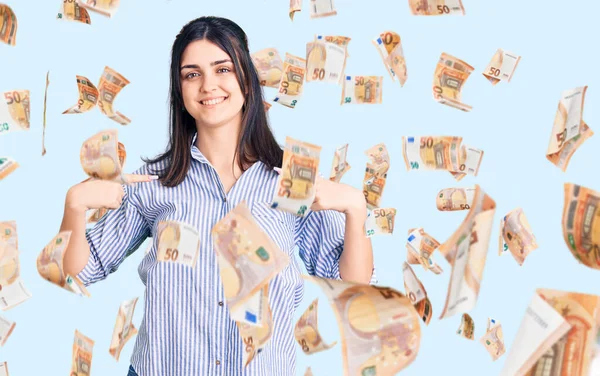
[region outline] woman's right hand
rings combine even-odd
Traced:
[[[66,207],[77,209],[84,211],[103,208],[112,209],[116,209],[121,205],[125,192],[123,185],[120,181],[113,181],[90,178],[82,182],[71,187],[67,193],[66,198]],[[126,174],[127,184],[133,184],[143,182],[148,182],[156,179],[156,175]]]

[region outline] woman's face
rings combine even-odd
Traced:
[[[228,54],[210,41],[204,40],[200,40],[190,43],[186,48],[182,56],[180,73],[182,93],[185,108],[196,121],[199,126],[214,128],[226,125],[236,125],[241,123],[242,113],[242,108],[245,99],[237,80],[234,64]]]

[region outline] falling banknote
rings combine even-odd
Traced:
[[[423,285],[407,262],[403,262],[403,268],[404,285],[407,296],[426,325],[428,325],[431,319],[433,311],[432,310],[432,306],[425,289]]]
[[[509,251],[513,256],[519,265],[522,265],[525,259],[531,251],[535,250],[538,246],[536,240],[525,214],[521,208],[517,208],[503,217],[500,224],[499,247],[499,254],[501,255]]]
[[[396,209],[392,208],[375,208],[375,209],[367,211],[367,217],[365,222],[365,226],[366,236],[369,237],[385,234],[393,235],[395,217],[396,213]]]
[[[330,181],[339,183],[344,174],[350,170],[351,168],[350,164],[347,161],[348,143],[342,146],[337,148],[334,154],[330,176]]]
[[[4,100],[0,100],[0,136],[15,131],[26,131],[30,129],[30,99],[29,90],[15,90],[4,93]]]
[[[46,113],[47,105],[48,87],[50,82],[49,79],[49,71],[47,71],[46,80],[44,99],[43,114],[43,125],[42,146],[42,155],[43,157],[46,153],[45,143],[46,125]]]
[[[104,180],[118,181],[124,184],[128,181],[122,170],[126,160],[126,151],[124,145],[118,141],[117,132],[116,128],[102,131],[87,139],[83,144],[80,150],[80,162],[86,174],[92,178]]]
[[[403,152],[405,163],[407,170],[448,170],[458,182],[468,174],[477,176],[484,153],[482,150],[478,149],[462,144],[462,137],[446,136],[430,136],[402,137],[403,146]]]
[[[591,360],[595,350],[598,333],[598,326],[600,311],[600,296],[547,289],[537,289],[535,294],[527,309],[504,365],[501,376],[531,376],[544,375],[549,366],[554,370],[557,365],[556,372],[551,375],[568,376],[594,376],[598,374],[589,373]]]
[[[289,14],[290,20],[294,21],[293,20],[293,16],[294,18],[295,13],[301,11],[302,7],[302,0],[290,0],[289,10]]]
[[[64,255],[68,246],[71,234],[71,231],[63,231],[58,234],[47,244],[39,255],[36,262],[38,272],[43,278],[56,285],[66,290],[81,296],[85,296],[89,297],[90,295],[82,282],[76,276],[72,276],[65,274],[63,265],[64,259]]]
[[[326,279],[303,275],[302,277],[319,285],[328,298],[336,316],[342,343],[344,375],[393,375],[406,367],[413,362],[418,353],[421,337],[421,330],[418,315],[409,299],[401,293],[391,288]]]
[[[467,339],[472,340],[474,339],[474,328],[475,330],[474,322],[470,315],[464,312],[461,319],[461,323],[458,330],[457,329],[457,334]]]
[[[0,363],[0,376],[9,376],[8,368],[7,363],[5,360],[4,362]]]
[[[91,372],[92,354],[93,351],[94,341],[87,337],[77,330],[75,330],[75,334],[73,346],[72,359],[71,371],[70,375],[85,376],[90,376]]]
[[[320,159],[321,147],[316,145],[296,140],[288,136],[286,140],[281,171],[278,177],[276,188],[273,195],[271,207],[292,213],[298,216],[302,216],[306,215],[314,200],[316,192],[315,185]]]
[[[496,203],[477,184],[472,206],[466,217],[460,226],[447,241],[437,247],[452,267],[451,275],[445,304],[440,318],[450,317],[460,312],[467,312],[475,306],[481,285],[493,220],[496,208]]]
[[[390,31],[385,31],[371,42],[376,46],[386,68],[391,77],[394,81],[398,80],[402,88],[406,82],[407,76],[406,62],[405,60],[400,37],[396,32]]]
[[[546,155],[547,159],[565,172],[572,156],[579,147],[589,138],[594,134],[583,119],[584,98],[588,87],[586,86],[564,91],[561,95],[554,121],[553,127]]]
[[[256,68],[260,81],[260,85],[274,88],[278,88],[282,77],[283,69],[283,62],[276,48],[266,48],[252,54],[251,58]]]
[[[369,158],[369,162],[367,164],[363,181],[363,193],[367,202],[367,206],[369,210],[372,210],[379,207],[381,199],[387,179],[387,175],[390,165],[390,157],[385,144],[381,143],[372,147],[365,151],[365,155]]]
[[[382,104],[382,90],[383,76],[346,76],[343,82],[341,105],[346,104]]]
[[[19,252],[12,242],[6,242],[0,238],[0,309],[5,311],[18,305],[29,299],[32,295],[25,287],[20,276],[20,269]]]
[[[600,269],[600,192],[594,191],[582,186],[570,183],[564,183],[565,196],[562,219],[563,236],[573,256],[581,263],[593,269]]]
[[[156,231],[158,235],[157,258],[158,261],[179,263],[180,264],[195,268],[199,254],[200,242],[198,230],[194,226],[176,221],[160,221]]]
[[[75,0],[63,1],[61,3],[59,12],[57,15],[57,19],[65,19],[71,21],[75,21],[87,24],[91,24],[91,19],[87,10],[76,1]]]
[[[18,242],[17,222],[13,220],[9,221],[4,221],[0,222],[0,240],[8,244],[17,249],[19,249]]]
[[[245,201],[242,201],[212,228],[212,234],[218,259],[221,277],[229,309],[235,311],[254,294],[262,288],[280,271],[287,266],[290,260],[288,255],[282,252],[266,233],[264,233],[254,219]]]
[[[331,16],[338,15],[334,5],[334,0],[310,0],[310,18],[318,18]]]
[[[283,66],[281,79],[279,83],[278,92],[273,101],[281,104],[287,107],[294,108],[302,94],[304,81],[306,74],[306,60],[288,53],[286,55]]]
[[[451,211],[466,210],[470,209],[471,204],[473,200],[475,192],[475,189],[471,188],[446,188],[439,191],[436,200],[436,205],[438,210],[443,211]]]
[[[431,16],[440,15],[464,15],[465,11],[461,0],[408,0],[412,15],[427,15]]]
[[[0,347],[2,347],[6,342],[9,336],[10,336],[16,325],[15,322],[9,320],[1,316],[0,317]]]
[[[483,73],[484,76],[494,85],[503,80],[509,83],[513,75],[521,58],[520,56],[499,48]]]
[[[466,112],[471,110],[472,106],[462,103],[461,96],[461,91],[464,84],[472,72],[475,68],[463,61],[443,52],[436,67],[434,74],[433,87],[432,85],[434,99],[440,103],[459,109]]]
[[[486,332],[480,339],[480,343],[484,346],[492,358],[494,362],[506,352],[503,335],[502,328],[501,324],[494,319],[488,318],[488,322]]]
[[[413,229],[409,229],[406,246],[407,250],[407,263],[414,265],[421,264],[425,270],[430,270],[435,274],[441,274],[443,271],[441,267],[432,260],[431,256],[435,250],[439,247],[440,243],[421,228],[415,228]]]
[[[347,49],[350,38],[339,36],[331,36],[315,35],[315,40],[306,44],[306,69],[307,73],[306,82],[316,81],[329,82],[338,84],[342,83],[348,54]]]
[[[253,360],[256,355],[271,339],[273,332],[273,323],[272,312],[268,300],[269,282],[250,299],[255,301],[254,296],[258,296],[260,301],[261,309],[263,309],[261,320],[255,324],[249,324],[247,319],[241,321],[235,320],[242,340],[244,349],[243,360],[244,368]]]
[[[0,180],[2,180],[17,169],[21,165],[12,158],[5,156],[4,157],[0,157]]]
[[[338,342],[334,342],[328,345],[324,343],[318,329],[318,299],[315,299],[309,306],[300,318],[296,324],[294,333],[296,341],[299,343],[304,353],[308,355],[332,348]]]
[[[110,17],[114,15],[118,8],[120,4],[120,0],[76,0],[80,5],[105,16]]]
[[[12,46],[16,46],[16,37],[18,25],[16,16],[12,9],[8,5],[0,4],[0,40],[5,43]]]
[[[98,88],[87,78],[83,76],[76,76],[78,85],[79,97],[77,104],[64,111],[63,114],[70,114],[87,112],[97,105],[102,113],[111,119],[122,125],[127,125],[132,121],[120,112],[113,110],[113,103],[116,97],[122,89],[130,83],[127,79],[110,67],[106,66],[101,76]]]
[[[138,298],[136,298],[126,301],[120,305],[109,349],[110,355],[114,357],[118,363],[120,354],[120,353],[124,346],[138,331],[132,323],[133,314]]]

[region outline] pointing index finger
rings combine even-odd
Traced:
[[[126,182],[126,184],[130,184],[142,182],[149,182],[153,180],[158,180],[158,175],[135,174],[124,174],[124,178]]]

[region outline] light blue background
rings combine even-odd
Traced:
[[[470,312],[476,323],[475,342],[456,336],[461,316],[438,320],[444,304],[451,267],[436,253],[435,258],[446,271],[438,276],[414,267],[432,302],[435,314],[429,326],[422,325],[422,339],[418,356],[402,375],[498,375],[507,355],[494,362],[479,342],[489,315],[500,321],[509,351],[529,301],[538,286],[598,294],[600,273],[577,263],[562,239],[561,221],[565,181],[600,190],[598,167],[600,136],[593,136],[576,152],[565,174],[544,158],[561,91],[589,84],[584,118],[593,130],[600,134],[598,57],[590,30],[596,29],[600,6],[594,1],[547,2],[507,0],[501,2],[464,0],[466,17],[413,17],[405,0],[336,0],[336,17],[310,20],[307,0],[293,22],[288,18],[288,0],[226,1],[123,1],[112,20],[91,12],[92,26],[55,19],[61,1],[9,1],[19,24],[16,47],[0,45],[0,92],[24,88],[31,90],[31,131],[0,137],[0,154],[14,157],[22,166],[0,183],[0,220],[17,220],[23,280],[34,297],[19,306],[2,314],[18,324],[0,353],[0,361],[8,361],[11,375],[68,375],[75,328],[95,340],[92,375],[125,375],[135,340],[128,341],[117,363],[107,352],[120,303],[140,296],[133,323],[141,323],[144,287],[136,271],[147,243],[121,265],[117,273],[89,288],[92,298],[80,298],[41,279],[34,264],[38,253],[59,232],[66,190],[86,178],[79,161],[81,142],[102,129],[116,128],[127,150],[126,171],[130,172],[141,166],[140,156],[155,156],[167,143],[167,103],[170,49],[175,36],[187,21],[206,14],[231,18],[248,33],[251,53],[270,46],[303,57],[306,43],[317,34],[351,36],[346,74],[384,76],[382,105],[340,105],[341,88],[333,84],[308,83],[295,110],[274,103],[268,115],[278,141],[283,144],[287,135],[323,146],[320,172],[328,176],[336,146],[349,143],[349,162],[353,167],[341,181],[361,189],[366,157],[363,151],[380,142],[387,144],[392,160],[381,206],[397,208],[395,235],[372,238],[379,283],[403,291],[401,266],[406,257],[405,236],[409,227],[423,227],[442,243],[458,228],[466,212],[438,212],[435,206],[435,194],[444,187],[479,185],[498,203],[478,305]],[[485,150],[479,174],[456,183],[449,173],[405,171],[400,139],[404,135],[462,135],[466,143]],[[133,120],[125,128],[103,116],[98,109],[79,115],[61,115],[78,100],[75,75],[84,75],[96,84],[106,64],[132,81],[116,99],[115,108]],[[447,52],[476,67],[463,89],[463,102],[474,107],[470,114],[436,103],[432,97],[432,76],[441,52]],[[496,250],[499,218],[520,205],[524,210],[540,245],[520,267],[510,255],[500,258]],[[391,81],[371,40],[386,29],[400,33],[408,66],[408,79],[404,88]],[[523,55],[512,81],[493,86],[481,75],[498,47]],[[341,344],[331,350],[306,357],[298,345],[297,372],[301,376],[310,365],[315,376],[342,375]],[[298,318],[314,298],[320,298],[320,330],[326,342],[340,340],[338,326],[324,294],[314,284],[306,283],[305,297],[296,313]],[[50,70],[45,157],[41,156],[42,114],[46,70]],[[276,89],[266,88],[266,98],[272,102]]]

